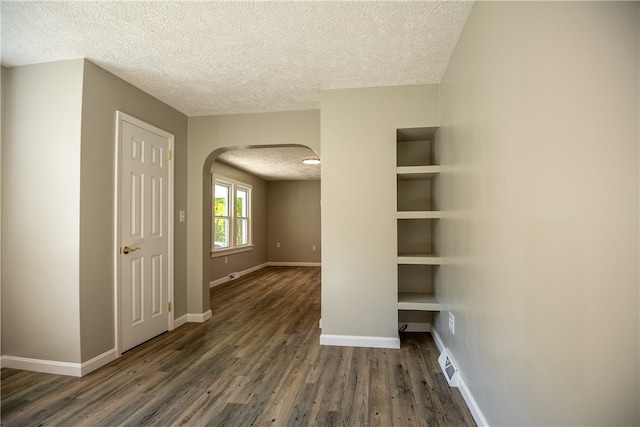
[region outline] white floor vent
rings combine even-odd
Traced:
[[[230,274],[229,275],[229,280],[234,280],[240,277],[240,274],[238,272],[234,272]]]
[[[438,360],[441,368],[450,387],[458,387],[458,370],[454,363],[454,362],[448,351],[449,350],[444,350],[439,357]]]

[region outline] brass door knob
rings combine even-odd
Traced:
[[[128,254],[137,250],[141,249],[140,247],[130,248],[129,246],[125,246],[124,248],[123,246],[122,253],[124,254]]]

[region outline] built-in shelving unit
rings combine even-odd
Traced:
[[[398,249],[397,263],[398,267],[398,297],[397,301],[399,323],[403,325],[410,325],[408,330],[416,331],[429,330],[432,312],[440,311],[441,306],[434,292],[434,278],[442,261],[437,252],[437,234],[441,215],[434,193],[434,183],[442,169],[435,162],[433,138],[437,128],[398,129],[397,136],[397,211]]]

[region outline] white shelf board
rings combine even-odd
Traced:
[[[441,211],[397,211],[397,219],[436,219],[441,218]]]
[[[435,311],[441,311],[441,306],[439,302],[433,294],[408,292],[400,292],[398,295],[398,309],[403,310]]]
[[[436,256],[431,254],[398,254],[397,261],[398,264],[428,265],[440,265],[442,261],[441,257]]]
[[[435,177],[440,171],[440,166],[433,165],[431,166],[407,166],[397,167],[397,175],[398,179],[404,180],[413,179],[429,179]]]

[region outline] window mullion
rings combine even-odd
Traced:
[[[236,220],[237,216],[236,207],[237,203],[236,199],[236,195],[235,184],[232,184],[231,187],[232,199],[233,199],[231,212],[232,218],[230,222],[232,224],[230,229],[231,233],[230,237],[231,247],[237,247],[236,234]]]

